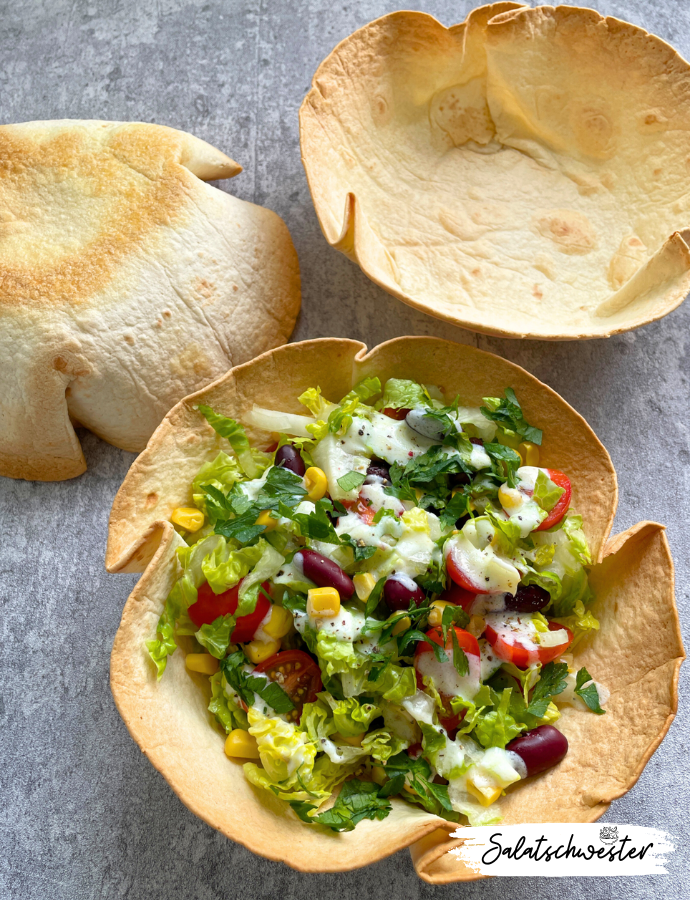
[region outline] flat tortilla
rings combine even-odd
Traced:
[[[566,707],[559,723],[570,740],[570,753],[556,769],[512,787],[498,803],[506,824],[523,821],[595,821],[615,798],[631,787],[672,721],[677,705],[676,682],[683,653],[673,595],[673,567],[662,526],[645,522],[608,541],[617,502],[616,477],[609,455],[586,423],[561,397],[518,366],[474,348],[433,338],[411,337],[388,341],[367,354],[364,345],[351,340],[325,339],[287,345],[235,369],[206,389],[182,401],[169,413],[130,470],[116,497],[111,514],[106,566],[110,572],[145,572],[126,604],[111,656],[111,684],[116,704],[134,739],[188,807],[214,828],[257,853],[304,871],[342,871],[369,864],[409,845],[418,874],[433,884],[477,878],[444,851],[458,842],[448,836],[456,826],[394,798],[392,815],[381,822],[362,821],[352,833],[337,834],[301,823],[286,805],[248,784],[240,766],[223,756],[223,736],[209,724],[207,679],[186,672],[182,646],[170,659],[160,683],[143,644],[153,636],[166,598],[178,574],[174,548],[182,543],[168,520],[173,508],[191,503],[191,482],[202,463],[229,448],[194,407],[201,402],[240,421],[253,404],[302,413],[296,397],[309,387],[320,386],[325,397],[337,400],[365,375],[411,378],[434,384],[474,405],[512,385],[529,420],[544,430],[541,464],[565,469],[573,482],[573,506],[582,514],[594,561],[592,579],[601,631],[582,645],[576,660],[613,691],[605,717]],[[271,442],[268,434],[246,429],[260,447]]]
[[[234,177],[242,167],[212,146],[186,133],[158,125],[66,120],[0,126],[0,355],[9,362],[0,376],[0,475],[39,480],[57,480],[82,474],[86,466],[73,425],[83,425],[114,445],[133,452],[141,450],[167,411],[180,399],[218,377],[231,367],[288,340],[300,306],[299,266],[288,231],[278,215],[204,184],[204,180]]]
[[[371,22],[340,43],[318,69],[300,111],[301,153],[319,220],[328,241],[355,261],[372,280],[401,300],[432,315],[478,332],[505,336],[556,339],[603,337],[656,320],[680,305],[690,286],[690,196],[686,189],[690,136],[690,67],[670,46],[642,29],[586,8],[538,6],[532,9],[507,1],[473,10],[465,22],[447,29],[428,14],[400,11]]]

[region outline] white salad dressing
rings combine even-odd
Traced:
[[[338,485],[338,479],[352,471],[365,475],[370,462],[367,457],[350,451],[348,442],[330,432],[319,442],[312,452],[312,458],[315,465],[323,470],[328,482],[328,489],[331,497],[336,500],[356,500],[358,495],[358,487],[346,492]]]
[[[569,639],[567,633],[564,628],[553,632],[539,632],[534,623],[534,617],[532,613],[507,613],[490,613],[485,616],[486,624],[494,630],[498,638],[502,639],[509,646],[519,645],[527,651],[529,664],[539,662],[539,646],[557,646],[564,643]],[[559,639],[555,643],[552,642],[551,633]]]
[[[421,741],[421,731],[414,718],[404,708],[390,703],[386,703],[383,708],[382,712],[385,727],[389,732],[405,741],[410,745]]]
[[[341,604],[338,615],[327,618],[309,617],[306,612],[294,611],[293,613],[295,628],[302,634],[308,624],[312,629],[334,635],[338,640],[349,641],[354,641],[361,636],[365,623],[365,614],[355,609],[351,610]]]
[[[481,680],[484,682],[490,678],[500,667],[503,661],[495,655],[491,646],[485,638],[480,638],[478,642],[481,658]]]
[[[251,501],[255,501],[258,494],[265,484],[267,477],[273,466],[269,466],[260,478],[242,482],[239,483],[239,488]]]
[[[420,675],[430,677],[439,692],[451,697],[459,696],[468,701],[472,700],[480,688],[481,666],[480,658],[472,654],[467,654],[469,673],[464,676],[459,675],[452,662],[452,651],[446,652],[449,657],[447,662],[438,662],[432,650],[419,654],[415,661],[415,666]]]
[[[565,703],[585,711],[589,709],[582,699],[575,693],[576,681],[576,672],[570,672],[566,677],[566,688],[555,699],[560,703]],[[603,685],[597,682],[592,679],[584,684],[583,687],[594,683],[598,693],[600,706],[603,708],[610,697],[610,691]]]
[[[509,593],[514,596],[520,580],[520,574],[512,561],[500,555],[493,545],[495,530],[488,518],[480,517],[465,523],[461,532],[451,537],[445,544],[444,551],[446,558],[451,554],[456,565],[476,590],[492,593]]]
[[[404,709],[418,722],[422,722],[429,725],[433,725],[433,716],[435,707],[435,703],[434,699],[423,691],[418,690],[414,695],[403,700],[401,704]]]

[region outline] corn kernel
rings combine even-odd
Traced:
[[[235,729],[227,735],[224,747],[225,754],[230,758],[259,759],[260,757],[257,742],[255,737],[242,729]]]
[[[244,652],[252,663],[257,664],[261,663],[268,659],[279,651],[280,647],[280,640],[274,640],[266,642],[254,640],[244,645]]]
[[[273,518],[268,510],[264,510],[259,515],[255,523],[255,524],[264,526],[266,531],[272,531],[277,527],[278,521],[277,519]]]
[[[335,588],[329,587],[309,589],[307,597],[307,612],[308,616],[316,618],[331,618],[339,614],[340,608],[340,597],[338,592]]]
[[[278,640],[287,634],[293,622],[293,616],[289,611],[277,605],[273,605],[271,611],[271,617],[268,622],[262,626],[263,631],[273,639]]]
[[[324,497],[328,487],[327,478],[323,470],[317,467],[308,467],[304,476],[304,484],[307,491],[307,495],[306,499],[312,502],[316,502]]]
[[[523,465],[530,466],[539,466],[540,454],[539,447],[531,442],[524,442],[519,445],[518,451],[523,461]]]
[[[345,736],[336,731],[331,737],[334,741],[338,741],[353,746],[357,747],[361,746],[363,739],[365,736],[366,732],[353,736]]]
[[[179,507],[174,510],[171,516],[171,521],[188,532],[197,532],[204,524],[204,514],[199,510],[195,508],[187,508]]]
[[[209,675],[215,674],[219,668],[219,663],[216,658],[207,653],[188,653],[185,659],[186,668],[191,671]]]
[[[446,601],[437,600],[432,602],[431,606],[432,608],[428,618],[429,624],[434,627],[442,625],[442,617],[444,608],[452,604]]]
[[[493,804],[502,794],[502,787],[497,787],[490,791],[488,795],[484,793],[474,784],[470,778],[467,778],[466,783],[466,789],[471,794],[479,801],[482,806],[487,807]]]
[[[373,779],[377,784],[382,785],[388,780],[385,770],[382,766],[373,766],[371,770],[371,774]]]
[[[518,490],[507,486],[507,484],[503,484],[499,487],[498,494],[498,498],[502,506],[509,514],[513,511],[518,510],[523,503],[525,499],[522,493]]]
[[[366,601],[371,593],[376,584],[376,580],[371,573],[360,573],[355,575],[352,580],[358,597],[361,601]]]
[[[472,615],[468,624],[465,629],[475,637],[478,638],[483,634],[486,627],[486,621],[482,616],[476,615]]]
[[[410,616],[403,616],[395,625],[392,630],[392,634],[396,636],[408,630],[411,626],[412,622]]]

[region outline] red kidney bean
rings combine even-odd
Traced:
[[[299,452],[292,446],[287,444],[279,448],[275,456],[275,465],[280,466],[291,471],[300,477],[304,476],[306,468]]]
[[[470,440],[471,443],[480,446],[484,447],[484,443],[482,439],[474,437],[471,437]]]
[[[405,419],[410,410],[409,408],[385,408],[380,411],[385,415],[396,420],[401,420]]]
[[[424,591],[409,577],[402,575],[392,575],[386,581],[384,585],[383,592],[384,601],[391,611],[409,610],[410,600],[418,607],[424,603],[425,599]]]
[[[536,775],[558,764],[566,755],[568,751],[568,742],[566,736],[551,725],[542,725],[514,739],[506,745],[506,750],[516,753],[524,761],[528,776]]]
[[[382,479],[385,485],[390,483],[390,469],[389,464],[382,460],[377,459],[373,459],[367,469],[367,476],[374,476],[374,479]]]
[[[504,601],[506,610],[513,612],[525,613],[536,612],[545,608],[548,604],[550,600],[550,595],[548,591],[536,585],[519,585],[515,596],[506,595]]]
[[[342,600],[347,600],[354,594],[355,588],[352,580],[336,563],[317,552],[310,549],[300,550],[293,558],[301,567],[305,577],[312,581],[319,587],[332,587],[337,590]]]

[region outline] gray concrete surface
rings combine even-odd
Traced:
[[[445,896],[507,900],[520,897],[677,898],[687,896],[688,709],[682,677],[680,715],[634,789],[611,807],[607,820],[662,827],[677,837],[670,875],[643,879],[501,880],[433,889],[417,880],[406,851],[369,868],[338,876],[305,876],[259,858],[215,833],[187,811],[134,745],[114,707],[108,685],[109,651],[133,576],[106,576],[103,561],[109,505],[133,457],[83,434],[89,470],[81,479],[61,484],[0,482],[0,898],[179,900],[222,898],[316,898],[331,894],[347,900],[388,897],[403,900]],[[246,167],[243,174],[223,188],[278,211],[292,230],[302,265],[304,303],[295,338],[333,335],[360,338],[371,345],[398,334],[435,334],[477,344],[519,362],[558,391],[588,419],[612,454],[621,488],[617,530],[646,518],[666,523],[677,565],[679,606],[687,632],[690,520],[688,350],[689,303],[657,324],[607,341],[553,344],[503,341],[469,335],[407,308],[370,283],[357,268],[326,245],[315,218],[299,156],[297,110],[317,65],[339,40],[364,23],[397,7],[393,0],[196,0],[1,0],[0,5],[0,121],[7,122],[68,117],[154,121],[186,129],[224,149]],[[602,11],[629,19],[662,36],[690,57],[690,5],[684,0],[604,1],[591,4]],[[461,20],[474,3],[431,0],[419,5],[448,25]]]

